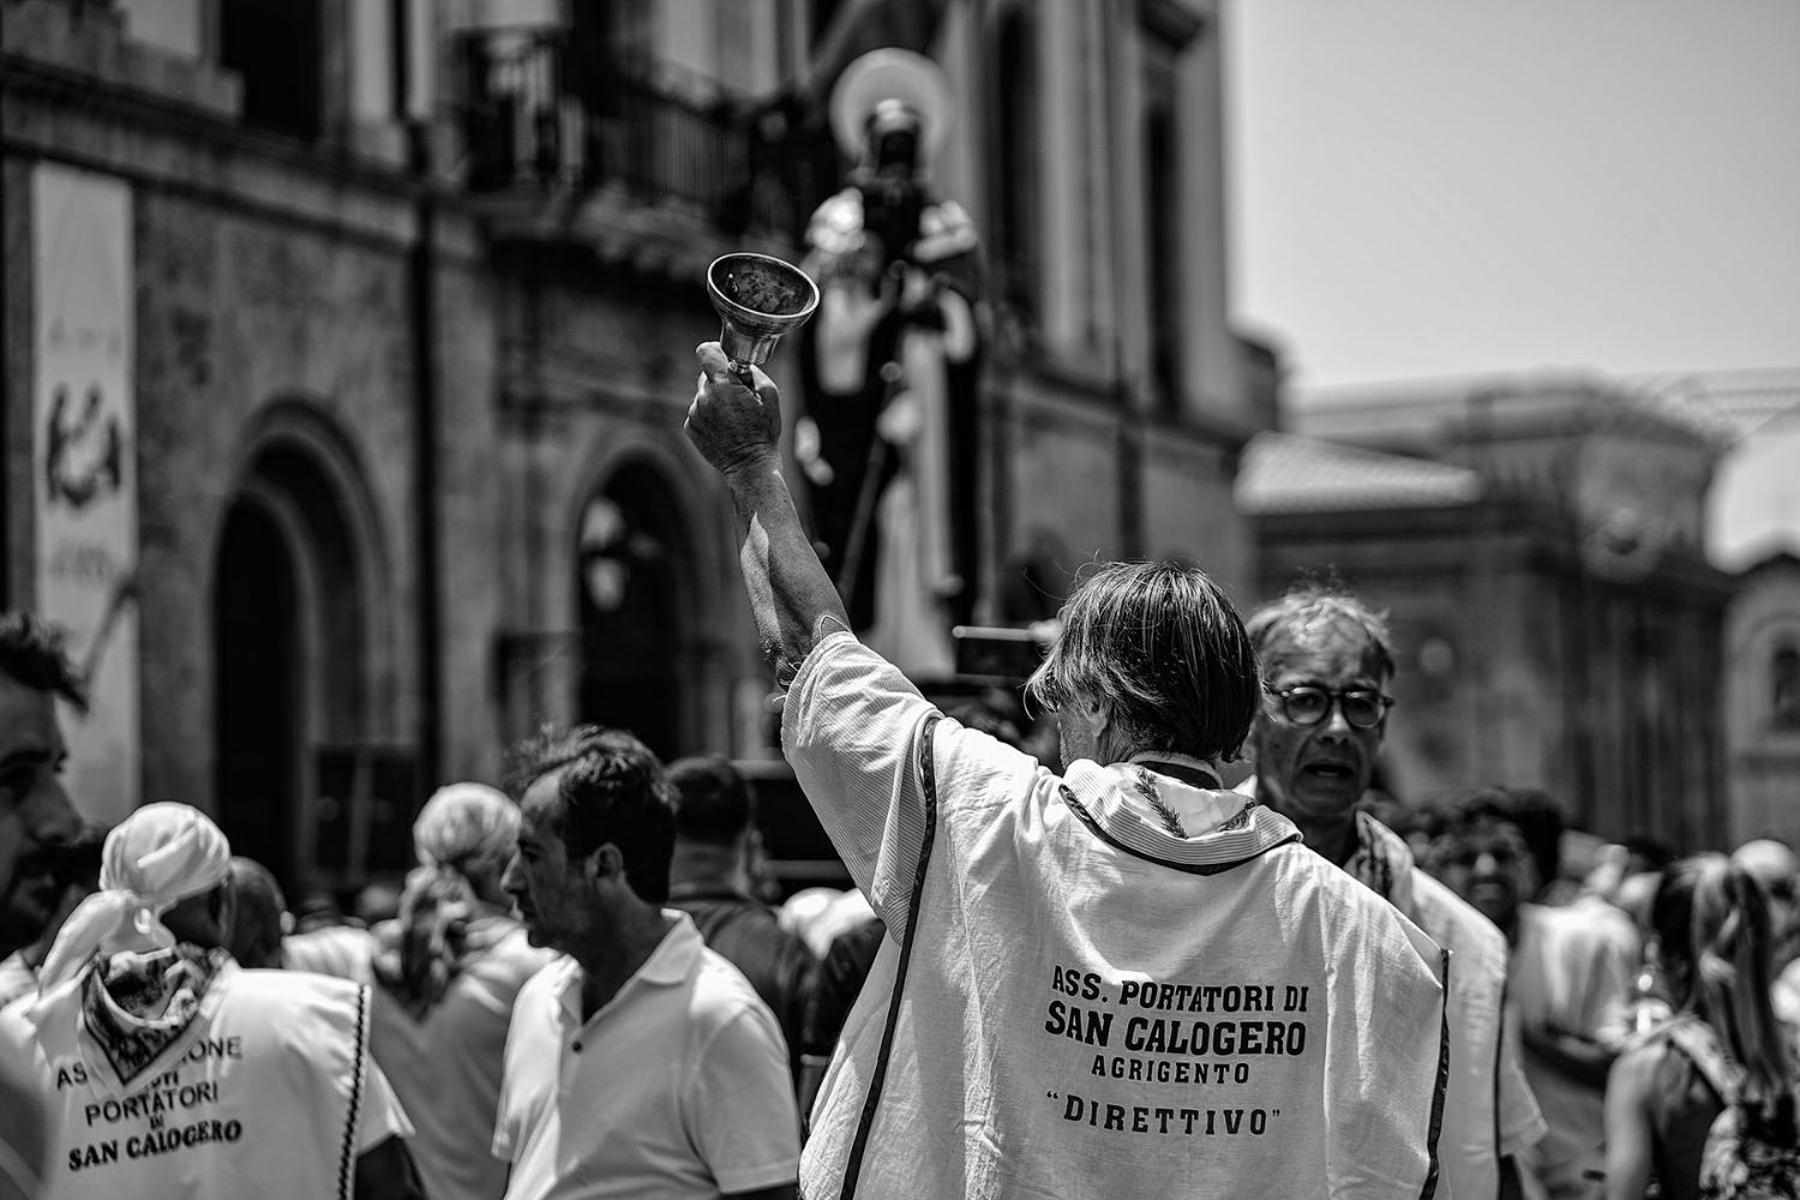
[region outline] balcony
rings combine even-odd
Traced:
[[[597,197],[679,215],[727,236],[793,237],[801,218],[793,192],[784,182],[786,154],[781,145],[763,138],[749,110],[729,98],[697,99],[702,87],[678,89],[615,63],[578,59],[563,29],[486,30],[460,39],[460,121],[470,160],[465,185],[475,195],[523,201]]]

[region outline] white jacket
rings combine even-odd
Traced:
[[[1137,765],[1076,763],[1062,780],[995,740],[942,719],[895,669],[842,633],[823,640],[805,662],[786,699],[783,744],[810,801],[890,933],[848,1023],[816,1108],[800,1176],[803,1196],[836,1198],[853,1169],[858,1197],[1292,1196],[1430,1196],[1436,1177],[1435,1145],[1446,1071],[1443,954],[1426,936],[1376,895],[1299,845],[1291,822],[1230,792],[1195,788]]]

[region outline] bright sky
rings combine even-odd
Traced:
[[[1800,0],[1224,0],[1235,315],[1248,332],[1274,335],[1300,388],[1567,366],[1622,376],[1800,366]]]

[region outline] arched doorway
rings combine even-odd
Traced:
[[[577,610],[580,616],[582,666],[576,707],[581,721],[630,729],[664,760],[695,750],[697,676],[693,635],[696,580],[680,500],[654,466],[636,461],[618,468],[583,506],[577,533]]]
[[[241,497],[231,504],[224,524],[213,601],[215,640],[215,796],[220,797],[220,822],[235,851],[268,865],[291,882],[293,863],[288,861],[298,820],[303,769],[301,756],[302,708],[299,684],[302,632],[299,625],[298,566],[274,512],[253,498]]]
[[[410,750],[384,745],[376,718],[373,619],[379,606],[378,559],[357,476],[329,437],[299,436],[284,425],[252,454],[224,512],[212,586],[215,813],[235,850],[269,866],[296,902],[309,890],[345,890],[366,881],[381,851],[410,860],[410,846],[389,847],[391,826],[405,830],[416,802]]]

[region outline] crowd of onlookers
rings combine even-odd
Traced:
[[[1254,770],[1234,792],[1220,787],[1214,757],[1118,750],[1064,698],[1061,729],[980,703],[939,714],[913,693],[926,747],[942,721],[958,749],[912,759],[840,700],[851,738],[923,788],[922,831],[892,820],[834,829],[834,842],[855,851],[859,886],[779,892],[762,848],[754,791],[720,755],[664,763],[625,730],[551,730],[517,748],[505,787],[455,782],[431,796],[413,826],[417,865],[399,882],[370,884],[342,911],[322,893],[291,904],[268,867],[238,856],[206,815],[181,803],[148,804],[111,830],[79,825],[56,779],[55,721],[14,712],[0,756],[12,763],[0,969],[0,1195],[237,1194],[272,1175],[346,1196],[795,1195],[803,1143],[816,1134],[821,1088],[878,1096],[898,1026],[936,1029],[901,985],[921,917],[940,771],[986,755],[1031,786],[1046,785],[1107,844],[1201,879],[1264,863],[1226,893],[1240,918],[1180,907],[1127,937],[1155,942],[1224,919],[1194,950],[1223,944],[1240,965],[1287,953],[1289,971],[1315,970],[1322,1018],[1348,1023],[1316,1122],[1344,1121],[1343,1105],[1386,1112],[1392,1151],[1416,1151],[1439,1195],[1580,1198],[1782,1195],[1800,1186],[1795,1056],[1800,1020],[1800,856],[1774,837],[1688,857],[1649,836],[1612,843],[1570,826],[1558,801],[1535,788],[1490,787],[1411,805],[1372,790],[1394,662],[1382,618],[1345,594],[1311,588],[1264,607],[1233,634],[1259,663],[1255,717],[1238,730]],[[1045,1032],[1111,1051],[1110,986],[1161,1012],[1201,989],[1126,972],[1116,980],[1057,966],[1045,987],[1097,1009],[1050,1002]],[[0,631],[0,705],[78,695],[53,637],[10,616]],[[1135,1107],[1052,1093],[1051,1125],[1165,1134],[1276,1111]],[[944,969],[991,989],[1036,948],[1004,941],[948,949]],[[993,1085],[1023,1065],[992,1059],[977,1023],[936,1070]],[[1057,889],[1009,909],[1026,921],[1079,918],[1101,901]],[[1321,1166],[1344,1194],[1386,1194],[1361,1163],[1332,1163]],[[1098,763],[1116,763],[1111,804],[1143,807],[1090,812],[1073,787],[1097,787]],[[1172,853],[1224,838],[1224,866],[1156,859],[1127,841]],[[1094,1076],[1134,1079],[1167,1063],[1099,1055]],[[1256,1052],[1293,1053],[1318,1029],[1296,1021]],[[1214,1026],[1144,1018],[1172,1046]],[[1404,1092],[1369,1087],[1389,1056],[1404,1058]],[[854,765],[831,789],[888,788]],[[1331,919],[1351,921],[1319,946],[1296,940]],[[1309,913],[1285,912],[1283,888],[1307,889]],[[1065,1167],[1106,1179],[1124,1160]],[[853,1176],[874,1107],[846,1153]],[[1181,877],[1149,873],[1147,901]],[[855,1003],[872,971],[882,982],[872,1004]],[[803,723],[817,684],[796,681]],[[983,846],[985,816],[958,831]],[[877,695],[848,673],[844,692]]]
[[[1486,788],[1414,807],[1374,793],[1360,807],[1403,838],[1417,864],[1499,928],[1509,946],[1505,1018],[1543,1123],[1520,1157],[1521,1195],[1642,1195],[1653,1157],[1696,1157],[1724,1103],[1703,1089],[1668,1145],[1653,1136],[1660,1118],[1703,1077],[1696,1056],[1657,1048],[1652,1037],[1679,1010],[1694,1010],[1695,971],[1708,954],[1767,959],[1764,971],[1751,972],[1790,1041],[1800,1026],[1800,857],[1780,839],[1756,839],[1732,852],[1684,858],[1653,837],[1609,843],[1568,825],[1556,801],[1536,789]],[[229,863],[235,914],[225,944],[238,966],[319,972],[372,984],[371,1052],[414,1125],[408,1146],[428,1196],[500,1196],[507,1166],[489,1153],[513,1001],[552,953],[534,948],[502,881],[517,848],[517,799],[485,785],[464,782],[441,789],[421,813],[416,834],[421,865],[402,885],[370,884],[343,910],[323,891],[291,907],[270,870],[241,856]],[[664,770],[674,817],[667,904],[690,915],[706,944],[735,965],[775,1017],[802,1115],[886,931],[858,891],[807,886],[782,902],[761,847],[753,790],[724,757],[682,759]],[[98,886],[105,830],[88,825],[72,842],[24,863],[13,890],[14,936],[34,934],[0,963],[0,1006],[37,992],[39,971],[65,919]],[[956,711],[962,722],[1021,744],[1015,724],[994,710],[971,704]],[[1708,945],[1695,944],[1696,897],[1714,893],[1713,927]],[[1727,1045],[1744,1035],[1715,1028]]]

